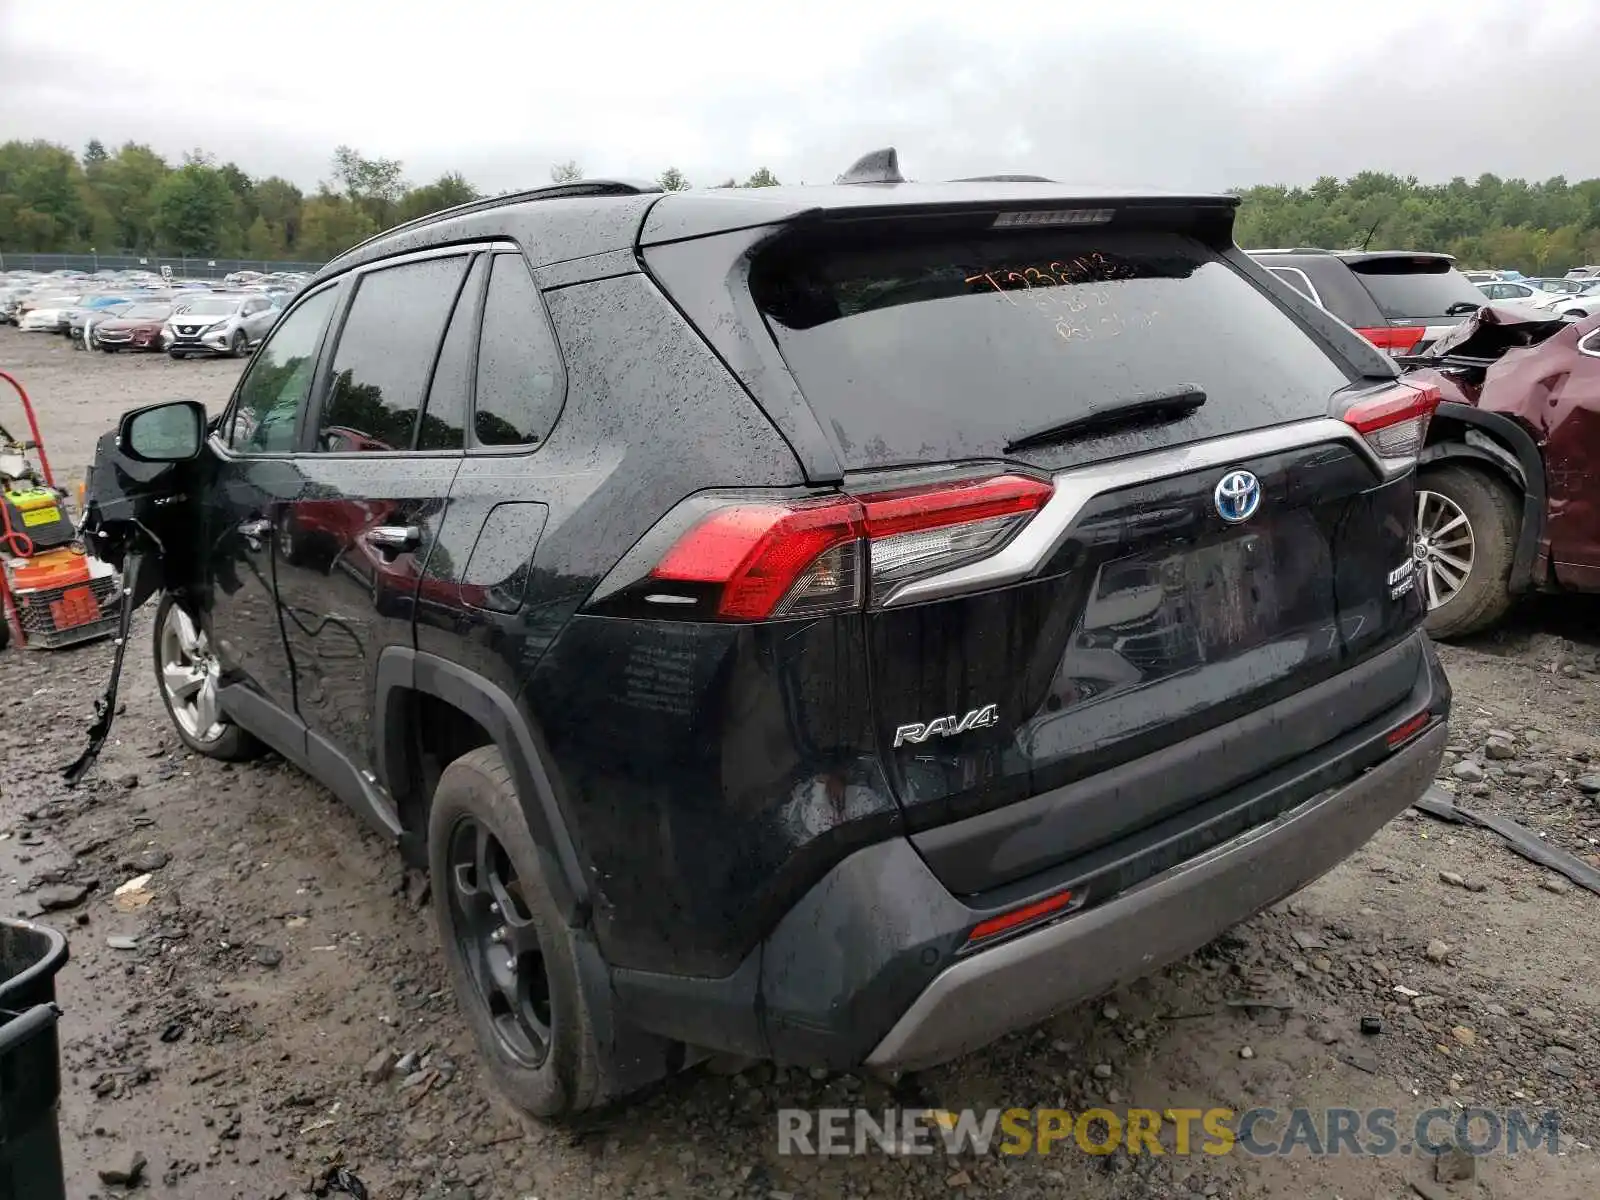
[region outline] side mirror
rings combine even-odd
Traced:
[[[199,455],[205,437],[206,413],[204,406],[196,401],[176,401],[144,408],[126,414],[118,426],[118,446],[122,452],[135,461],[150,463],[172,463],[192,460]]]

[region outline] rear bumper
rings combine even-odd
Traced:
[[[1442,723],[1364,775],[1086,912],[953,963],[929,984],[866,1058],[877,1068],[917,1069],[943,1062],[1147,974],[1203,946],[1218,935],[1305,886],[1340,863],[1425,790],[1436,774],[1448,738]]]
[[[1405,699],[1287,763],[1111,843],[994,889],[956,891],[909,836],[891,836],[847,854],[797,900],[732,974],[718,978],[690,977],[612,966],[609,989],[623,1019],[638,1029],[695,1046],[810,1066],[917,1069],[948,1060],[1142,976],[1194,950],[1329,871],[1426,790],[1442,760],[1451,690],[1431,645],[1419,630],[1380,655],[1406,664],[1415,681]],[[979,922],[1069,889],[1085,906],[981,950],[965,951],[968,934]],[[1429,724],[1409,741],[1391,748],[1390,733],[1422,715]],[[1363,711],[1346,697],[1327,697],[1331,718]],[[1173,765],[1207,795],[1196,763]],[[1351,688],[1365,687],[1366,674],[1351,671],[1343,680]]]

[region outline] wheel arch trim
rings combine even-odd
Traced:
[[[493,683],[447,659],[401,646],[384,649],[377,667],[375,719],[380,743],[375,765],[383,786],[398,800],[413,779],[405,730],[408,696],[413,693],[429,695],[458,709],[485,729],[501,753],[516,782],[519,800],[536,847],[547,861],[547,884],[564,918],[574,929],[587,924],[591,906],[590,892],[575,845],[557,800],[553,779],[531,723],[510,695]]]

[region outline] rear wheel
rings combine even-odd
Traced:
[[[242,761],[257,756],[263,748],[252,735],[235,725],[221,712],[219,701],[220,666],[211,651],[206,634],[169,594],[162,597],[155,620],[154,658],[158,689],[178,735],[188,748],[205,756],[224,761]]]
[[[1484,630],[1501,619],[1512,604],[1509,582],[1520,520],[1520,500],[1503,481],[1476,469],[1457,465],[1429,468],[1419,477],[1415,555],[1428,612],[1425,624],[1430,634],[1443,640]]]
[[[495,1082],[514,1103],[530,1113],[547,1117],[582,1111],[605,1100],[596,1035],[581,989],[574,940],[545,884],[541,864],[508,769],[496,747],[477,748],[452,762],[442,773],[432,801],[428,835],[433,904],[446,959],[460,1005]]]

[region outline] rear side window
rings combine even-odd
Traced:
[[[283,453],[294,449],[296,416],[308,393],[315,366],[315,357],[338,290],[330,287],[310,297],[282,321],[256,353],[239,387],[228,439],[230,448],[238,453]]]
[[[1331,395],[1350,381],[1345,369],[1269,298],[1201,242],[1179,233],[1050,230],[1022,234],[851,241],[794,240],[774,248],[753,264],[750,288],[803,392],[852,468],[995,455],[1025,433],[1144,396],[1200,388],[1208,397],[1194,424],[1205,436],[1327,414]]]
[[[1414,320],[1455,315],[1481,307],[1485,298],[1484,293],[1451,265],[1446,259],[1395,257],[1351,262],[1349,266],[1371,295],[1384,315],[1392,320]]]
[[[527,445],[544,440],[560,409],[563,375],[560,360],[536,287],[520,254],[499,254],[494,256],[484,313],[478,358],[473,429],[477,444],[487,446]]]
[[[411,450],[433,363],[468,263],[466,255],[400,264],[362,275],[334,353],[331,378],[318,425],[315,449],[332,452]]]

